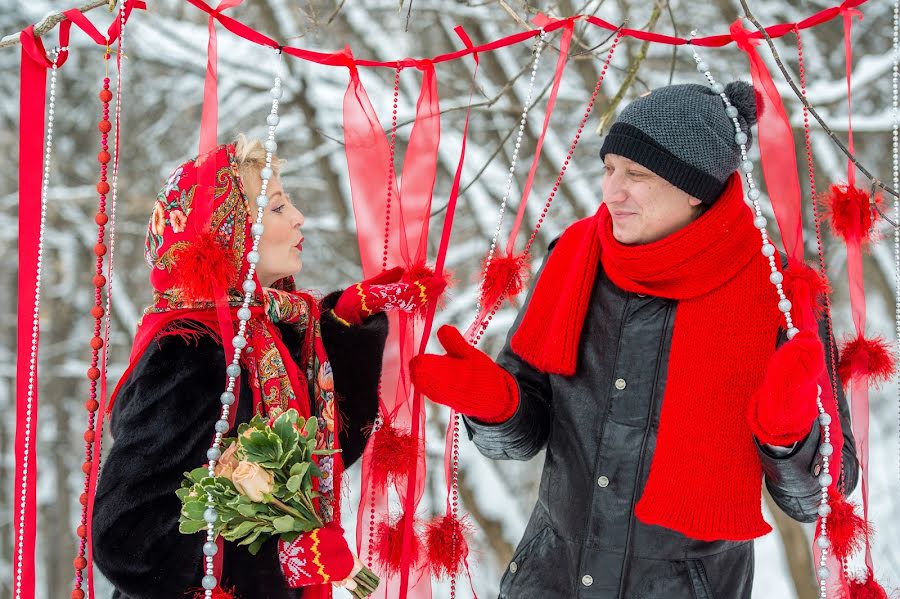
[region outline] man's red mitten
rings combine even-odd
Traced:
[[[825,368],[824,351],[821,340],[814,332],[806,330],[800,332],[778,349],[769,362],[763,383],[751,398],[749,413],[749,423],[754,434],[761,443],[780,446],[789,446],[805,438],[819,412],[817,406],[818,382]]]
[[[412,359],[410,363],[410,373],[413,384],[424,395],[436,402],[448,406],[461,413],[486,423],[498,423],[509,419],[516,411],[519,401],[517,382],[506,370],[495,364],[491,358],[468,343],[456,328],[446,325],[438,329],[437,336],[447,355],[422,354]]]
[[[278,555],[284,577],[289,587],[294,588],[341,581],[349,577],[353,571],[355,563],[354,556],[344,538],[342,529],[334,523],[330,523],[321,528],[301,534],[293,541],[288,543],[282,540],[278,541]]]

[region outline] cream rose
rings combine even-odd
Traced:
[[[237,467],[239,461],[236,455],[239,443],[235,441],[224,451],[218,461],[219,464],[225,464],[229,465],[233,468]]]
[[[271,493],[274,480],[273,475],[255,463],[241,460],[231,474],[231,479],[237,490],[254,502],[263,502],[265,493]]]

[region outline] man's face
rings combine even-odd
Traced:
[[[674,186],[638,163],[615,154],[607,154],[604,159],[605,173],[602,180],[603,201],[608,207],[612,221],[614,238],[621,243],[631,245],[645,244],[657,241],[679,230],[694,220],[700,213],[701,201]]]

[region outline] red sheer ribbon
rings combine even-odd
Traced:
[[[599,28],[611,31],[621,31],[623,36],[670,45],[681,45],[689,43],[689,39],[626,28],[622,28],[593,15],[576,15],[549,23],[544,29],[548,33],[564,27],[568,22],[583,20]],[[795,23],[782,23],[767,27],[766,31],[771,38],[780,37],[795,30],[811,28],[836,18],[845,9],[863,5],[868,0],[847,0],[839,6],[828,8]],[[429,60],[435,64],[461,59],[466,56],[490,51],[516,44],[539,35],[539,31],[535,29],[517,33],[486,43],[435,56]],[[280,47],[278,42],[232,18],[219,14],[202,0],[186,0],[219,21],[227,30],[251,42],[276,48]],[[282,51],[298,58],[323,65],[343,65],[333,61],[335,54],[285,46]],[[379,61],[355,58],[354,63],[356,67],[374,67],[403,68],[416,67],[419,59],[408,58],[398,61]],[[690,43],[703,47],[721,47],[735,41],[731,33],[692,39]],[[751,32],[750,38],[756,40],[764,39],[760,32]]]
[[[46,75],[52,64],[39,37],[35,37],[33,25],[21,32],[19,160],[19,231],[16,384],[15,484],[13,561],[14,597],[33,598],[35,584],[36,490],[37,469],[36,444],[39,400],[38,369],[38,347],[39,331],[32,331],[38,291],[37,270],[41,224],[41,193],[45,131]],[[61,47],[68,46],[71,21],[65,20],[60,24],[59,43]],[[35,346],[33,379],[31,377],[31,349],[33,334]],[[29,382],[32,386],[31,414],[27,414]],[[57,68],[65,62],[69,52],[62,52],[58,58]],[[27,464],[24,456],[26,445],[28,449]],[[21,578],[17,573],[21,567]]]
[[[779,93],[765,64],[755,47],[759,43],[744,27],[741,19],[737,19],[731,26],[732,35],[739,49],[747,54],[754,87],[763,104],[757,127],[757,135],[764,177],[785,249],[790,258],[802,262],[804,253],[801,214],[801,196],[792,129]]]
[[[546,107],[542,129],[536,143],[534,157],[524,186],[515,221],[510,233],[506,248],[506,253],[512,255],[514,251],[515,241],[521,226],[536,171],[539,164],[542,147],[556,100],[563,73],[568,60],[568,53],[574,29],[574,20],[566,20],[563,34],[560,43],[560,49],[553,81]],[[545,28],[555,21],[541,14],[534,19],[534,23],[540,27]]]

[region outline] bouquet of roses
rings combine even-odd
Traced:
[[[314,488],[314,478],[324,476],[312,456],[329,456],[340,450],[316,449],[317,419],[303,419],[293,408],[269,418],[257,415],[248,423],[238,426],[238,438],[223,439],[224,451],[216,464],[215,476],[210,476],[207,467],[200,467],[186,474],[181,487],[176,493],[182,503],[179,531],[188,535],[206,529],[210,496],[216,515],[213,531],[225,539],[247,547],[251,554],[256,554],[264,543],[274,536],[281,538],[280,557],[320,551],[331,545],[343,543],[338,527],[326,526],[317,514],[316,503],[325,500]],[[362,566],[346,586],[357,597],[368,597],[377,587],[380,579],[370,570]],[[303,585],[305,578],[289,579],[289,583],[297,582],[297,586]],[[306,575],[305,571],[289,573],[282,560],[286,575]],[[303,542],[307,537],[311,539],[307,547]]]

